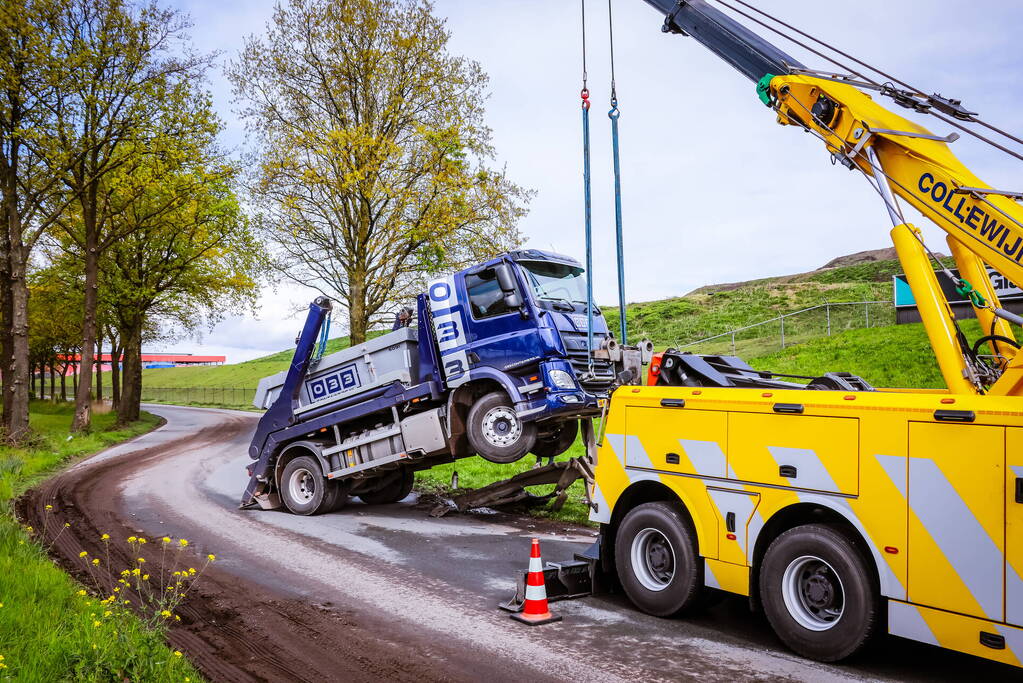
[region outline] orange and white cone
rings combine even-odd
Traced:
[[[510,615],[514,619],[529,625],[537,625],[559,621],[563,617],[552,615],[549,609],[546,594],[544,574],[538,539],[534,538],[532,542],[529,567],[527,577],[523,607],[521,612]]]

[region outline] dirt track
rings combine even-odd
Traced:
[[[245,449],[256,416],[243,413],[154,406],[169,422],[162,429],[73,466],[18,501],[21,520],[39,529],[72,525],[54,547],[54,557],[73,573],[82,571],[77,554],[84,549],[102,558],[101,533],[121,540],[132,534],[186,536],[197,559],[212,551],[219,556],[180,611],[182,618],[169,637],[209,678],[219,681],[281,680],[584,680],[661,679],[741,680],[760,679],[835,680],[1006,677],[1013,670],[891,638],[848,667],[824,666],[801,660],[780,649],[761,621],[748,614],[742,601],[727,601],[707,617],[682,621],[653,619],[636,613],[618,596],[555,604],[566,622],[534,629],[517,625],[493,607],[510,593],[513,571],[524,564],[529,535],[542,535],[546,559],[566,558],[590,542],[589,530],[544,525],[509,517],[432,520],[411,504],[373,507],[353,505],[337,513],[314,518],[236,509],[236,496],[244,484]],[[111,564],[126,567],[129,559],[122,553]]]

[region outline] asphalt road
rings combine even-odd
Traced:
[[[824,665],[801,659],[782,648],[760,615],[751,614],[744,599],[729,597],[696,617],[661,620],[635,612],[621,594],[552,603],[564,621],[532,628],[514,622],[495,606],[513,594],[515,572],[527,564],[530,538],[539,536],[545,560],[569,559],[592,543],[592,530],[504,515],[456,515],[434,520],[413,497],[386,507],[353,503],[341,511],[317,517],[298,517],[286,513],[236,509],[245,482],[246,449],[257,417],[251,413],[162,406],[146,406],[168,421],[161,429],[78,464],[35,492],[18,510],[29,521],[51,501],[62,515],[80,518],[77,538],[62,540],[57,549],[71,566],[79,547],[89,547],[88,533],[117,527],[155,537],[166,535],[188,538],[200,557],[211,551],[219,558],[170,639],[216,680],[691,680],[1004,680],[1017,675],[1014,669],[896,638],[882,636],[864,653],[844,665]]]

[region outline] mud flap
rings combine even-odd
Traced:
[[[543,570],[547,601],[554,601],[579,598],[603,594],[607,591],[600,569],[600,543],[599,539],[582,553],[576,553],[573,560],[562,562],[547,562]],[[508,601],[499,605],[501,609],[511,612],[518,612],[522,610],[525,599],[525,591],[528,569],[520,570],[516,578],[516,588],[514,596]]]

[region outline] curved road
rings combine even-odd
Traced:
[[[513,621],[495,607],[513,593],[513,573],[527,564],[530,536],[540,536],[545,560],[567,559],[593,542],[591,530],[505,515],[456,515],[434,520],[412,497],[396,505],[370,507],[355,503],[336,513],[315,517],[236,509],[245,482],[246,448],[258,415],[250,413],[153,405],[146,409],[167,419],[162,428],[75,465],[20,500],[18,511],[24,522],[45,529],[45,505],[52,503],[57,520],[73,524],[54,547],[59,560],[74,572],[79,551],[98,547],[100,533],[185,537],[200,558],[211,552],[219,556],[181,610],[182,620],[171,632],[170,640],[213,680],[579,680],[590,681],[633,680],[954,680],[1005,679],[1019,672],[977,659],[889,637],[879,638],[867,652],[843,666],[809,663],[782,649],[761,616],[750,614],[743,599],[727,598],[702,615],[682,620],[661,620],[637,613],[620,594],[555,603],[553,608],[565,621],[532,629]]]

